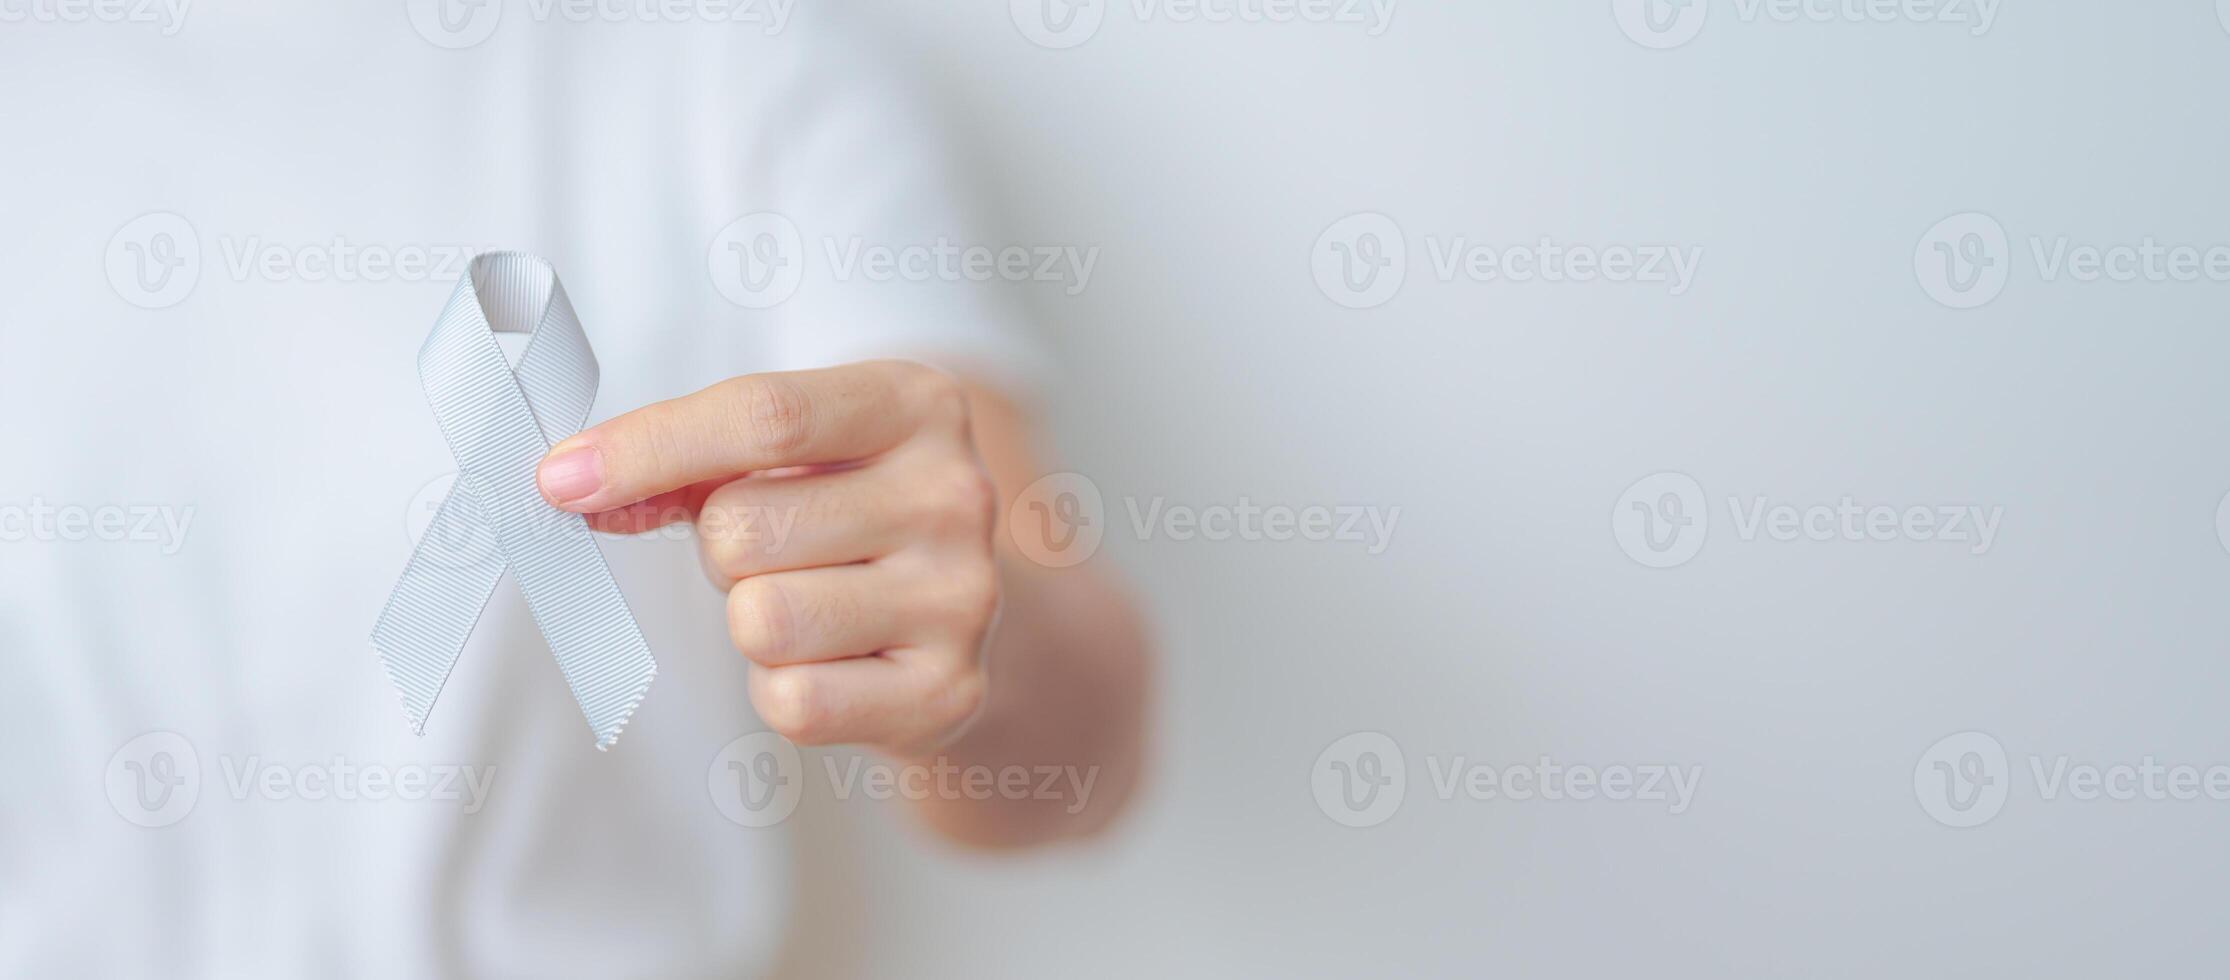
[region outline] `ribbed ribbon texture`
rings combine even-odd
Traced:
[[[530,254],[499,251],[475,257],[418,354],[422,384],[458,467],[457,479],[415,549],[372,633],[372,644],[398,690],[413,731],[422,734],[431,708],[506,568],[510,571],[602,749],[612,745],[654,678],[656,664],[582,516],[551,508],[536,489],[536,468],[551,446],[584,426],[599,382],[598,364],[550,263]],[[515,371],[494,336],[497,331],[530,335]]]

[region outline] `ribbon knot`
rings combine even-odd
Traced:
[[[456,482],[416,547],[370,638],[399,693],[414,732],[423,735],[426,717],[504,571],[510,570],[596,738],[599,751],[612,745],[655,676],[656,664],[582,516],[554,509],[540,496],[534,473],[551,446],[583,427],[598,385],[598,365],[551,264],[521,252],[496,252],[474,257],[417,357],[422,384],[458,467]],[[529,341],[514,371],[494,337],[497,332],[528,334]]]

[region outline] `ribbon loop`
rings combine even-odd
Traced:
[[[576,316],[549,262],[524,253],[498,252],[475,257],[418,355],[422,384],[459,469],[456,483],[418,544],[372,634],[372,641],[400,694],[414,732],[423,734],[426,718],[504,570],[510,570],[602,749],[613,743],[655,676],[656,664],[583,518],[551,507],[536,489],[535,470],[551,445],[583,427],[598,384],[598,367]],[[531,335],[515,371],[494,339],[496,331]],[[444,552],[449,543],[470,539],[483,545],[458,554]]]

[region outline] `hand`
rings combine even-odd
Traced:
[[[553,506],[585,514],[597,530],[632,534],[684,519],[695,520],[707,577],[728,594],[727,617],[734,645],[750,660],[749,694],[762,720],[774,731],[800,744],[863,743],[902,756],[922,755],[953,739],[977,713],[987,691],[983,652],[1001,595],[991,539],[997,509],[994,487],[972,443],[967,394],[954,379],[917,364],[884,360],[813,371],[742,376],[614,418],[560,442],[540,464],[538,485]]]

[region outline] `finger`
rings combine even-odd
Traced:
[[[798,744],[861,743],[909,753],[942,745],[963,730],[982,705],[986,684],[982,671],[935,656],[901,656],[908,651],[894,651],[888,655],[775,667],[751,666],[749,682],[750,698],[760,717],[770,729]]]
[[[726,481],[716,480],[703,481],[681,489],[670,491],[615,509],[585,515],[588,526],[600,532],[615,534],[639,534],[677,523],[695,521],[701,512],[705,500]]]
[[[772,572],[866,561],[890,555],[912,539],[934,537],[945,531],[966,531],[960,525],[979,509],[947,505],[958,492],[944,490],[944,483],[967,488],[963,480],[938,480],[930,470],[891,459],[861,469],[783,478],[754,477],[727,483],[711,493],[699,510],[696,529],[705,566],[715,585],[724,589],[743,578]]]
[[[909,570],[872,563],[806,569],[755,576],[738,581],[728,593],[727,611],[731,640],[744,657],[765,667],[867,656],[917,640],[930,639],[941,627],[925,597],[934,584],[914,580],[917,576]]]
[[[541,463],[536,478],[545,498],[561,509],[585,513],[614,509],[710,479],[787,466],[834,463],[871,457],[899,444],[939,411],[965,419],[965,397],[956,382],[925,367],[887,360],[812,371],[751,375],[725,381],[693,394],[629,412],[563,440]]]

